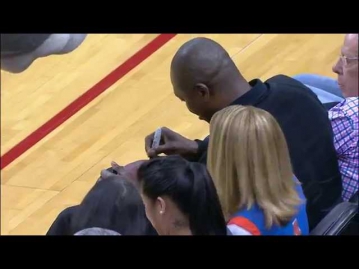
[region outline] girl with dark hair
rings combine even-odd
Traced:
[[[97,182],[85,197],[80,205],[70,207],[62,211],[49,230],[47,235],[72,235],[84,229],[96,227],[112,230],[123,235],[153,235],[157,234],[146,216],[143,202],[139,193],[133,184],[127,180],[119,176],[113,176]]]
[[[178,156],[168,156],[153,159],[143,163],[138,170],[138,176],[140,191],[145,205],[147,217],[160,235],[227,235],[226,224],[217,193],[211,178],[205,166],[199,163],[191,163]]]

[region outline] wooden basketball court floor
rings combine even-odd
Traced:
[[[20,75],[1,72],[1,235],[43,235],[61,210],[71,205],[78,204],[97,179],[101,169],[109,167],[111,160],[124,164],[146,157],[144,149],[144,137],[158,127],[167,126],[190,138],[203,138],[208,132],[208,125],[187,111],[184,103],[176,99],[172,92],[169,74],[170,61],[178,48],[186,41],[198,35],[112,34],[92,34],[76,51],[64,56],[54,56],[39,60],[28,70]],[[260,78],[264,80],[279,73],[293,75],[304,72],[321,74],[335,77],[331,69],[339,54],[344,35],[300,34],[212,34],[207,36],[221,43],[228,51],[247,79]]]

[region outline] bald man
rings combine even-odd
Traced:
[[[40,58],[47,57],[51,55],[59,55],[71,52],[78,48],[86,38],[86,34],[1,34],[1,70],[3,70],[12,73],[19,73],[23,72],[29,68],[33,62]]]
[[[212,40],[204,38],[195,38],[184,44],[175,55],[171,64],[171,77],[174,93],[181,101],[185,102],[189,110],[203,120],[209,123],[214,113],[230,105],[250,105],[266,110],[274,116],[280,125],[286,137],[295,174],[303,184],[303,188],[307,199],[307,210],[311,229],[315,226],[335,204],[341,201],[341,179],[335,149],[333,143],[333,133],[326,110],[312,91],[303,84],[292,78],[282,75],[275,76],[264,82],[259,79],[248,81],[244,78],[224,48]],[[167,128],[162,128],[162,144],[155,149],[151,148],[154,132],[145,138],[145,145],[148,156],[152,157],[162,153],[169,155],[178,154],[190,160],[205,163],[209,137],[202,141],[198,140],[192,141]]]
[[[334,93],[333,88],[337,92],[334,97],[343,96],[339,99],[339,103],[336,99],[329,99],[330,102],[336,102],[335,106],[330,109],[328,115],[332,125],[334,133],[334,142],[339,160],[339,165],[342,176],[343,191],[342,196],[343,200],[348,201],[358,192],[359,186],[359,121],[358,116],[359,112],[358,105],[359,107],[358,73],[358,34],[346,34],[341,51],[341,55],[333,67],[333,72],[337,74],[337,80],[321,76],[307,74],[298,76],[295,78],[310,86],[313,91],[317,94],[319,98],[327,97]]]

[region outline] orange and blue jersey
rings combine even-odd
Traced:
[[[265,218],[262,208],[261,210],[258,205],[251,206],[253,207],[248,210],[241,210],[234,214],[228,223],[227,227],[232,235],[300,235],[309,235],[309,227],[307,215],[306,210],[306,201],[301,185],[298,185],[297,190],[303,202],[298,207],[298,212],[287,225],[283,226],[275,225],[268,229],[267,230],[265,222]]]

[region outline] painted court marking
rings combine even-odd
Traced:
[[[93,100],[128,73],[173,38],[177,34],[160,34],[154,39],[122,64],[100,81],[82,95],[80,96],[52,118],[12,148],[1,157],[1,170],[5,168],[20,156],[41,140],[84,107]]]

